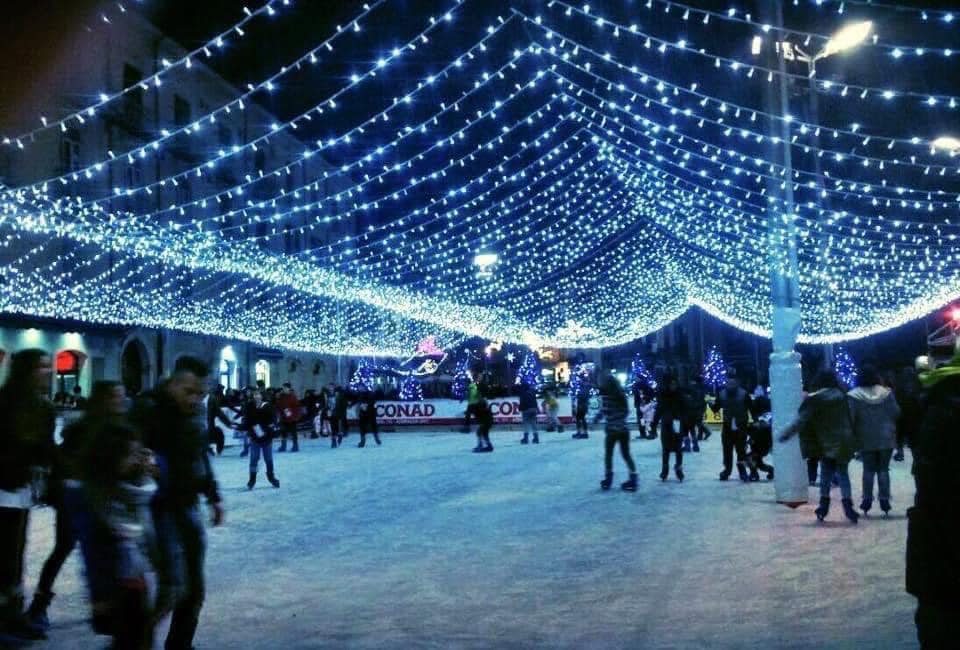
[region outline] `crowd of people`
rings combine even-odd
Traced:
[[[199,499],[206,499],[212,525],[222,524],[224,513],[210,461],[211,444],[219,455],[226,446],[225,431],[238,431],[243,441],[241,456],[249,456],[248,490],[255,488],[261,457],[272,488],[281,487],[274,468],[274,442],[279,439],[278,452],[299,452],[301,430],[314,439],[327,434],[334,449],[348,436],[348,410],[354,406],[363,448],[368,434],[380,445],[375,403],[383,396],[372,390],[353,391],[333,384],[298,397],[290,384],[271,390],[261,384],[241,390],[203,389],[208,369],[199,359],[181,358],[168,379],[131,402],[118,382],[96,381],[81,417],[62,430],[62,444],[54,445],[55,409],[46,396],[51,374],[50,358],[40,350],[24,350],[13,355],[9,375],[0,392],[0,411],[7,417],[0,435],[0,640],[44,639],[57,573],[77,546],[85,567],[93,630],[112,636],[115,648],[150,648],[156,624],[171,616],[166,648],[191,648],[204,598],[205,535]],[[781,432],[780,442],[798,435],[811,486],[819,485],[820,503],[814,513],[821,522],[829,514],[831,489],[839,487],[845,517],[858,522],[847,466],[855,458],[864,464],[859,511],[870,513],[876,496],[881,512],[891,511],[890,461],[904,459],[903,446],[912,446],[918,497],[909,512],[907,587],[918,598],[917,627],[926,648],[948,631],[957,606],[960,559],[948,531],[957,519],[957,439],[951,427],[960,415],[960,354],[952,363],[920,375],[906,371],[895,377],[865,366],[857,388],[845,392],[832,372],[821,372],[811,381],[795,421]],[[661,440],[661,480],[684,480],[684,453],[696,453],[712,433],[703,421],[706,407],[721,415],[722,480],[729,481],[735,467],[742,482],[774,479],[774,468],[764,461],[773,446],[769,396],[763,387],[747,392],[732,372],[722,387],[710,392],[698,377],[684,383],[670,372],[655,382],[631,386],[639,440]],[[613,487],[614,454],[618,447],[629,476],[620,489],[634,492],[638,487],[637,467],[630,452],[630,395],[611,373],[584,376],[570,396],[575,440],[589,439],[591,396],[601,398],[592,424],[604,420],[603,491]],[[29,606],[24,608],[23,568],[29,508],[40,502],[55,508],[55,547],[45,562]],[[464,431],[476,420],[477,453],[493,452],[490,436],[495,420],[482,378],[467,387]],[[515,388],[523,430],[522,444],[539,444],[541,405],[536,384],[520,382]],[[541,393],[548,431],[563,431],[556,391],[548,388]],[[156,592],[148,589],[147,575],[156,575]]]

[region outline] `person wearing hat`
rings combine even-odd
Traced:
[[[923,649],[954,647],[956,622],[960,614],[960,548],[956,540],[957,523],[960,519],[960,443],[956,428],[960,417],[960,352],[946,366],[919,373],[920,382],[926,391],[925,409],[913,441],[913,471],[916,487],[914,506],[908,509],[908,528],[906,562],[906,591],[917,598],[918,605],[915,617],[918,639]]]
[[[732,471],[734,449],[736,450],[737,468],[741,480],[745,482],[750,479],[746,468],[746,433],[749,420],[749,414],[751,402],[750,397],[746,390],[741,387],[735,374],[731,371],[727,376],[727,380],[724,388],[720,390],[716,398],[709,408],[715,412],[723,411],[723,421],[721,438],[723,453],[723,469],[719,476],[721,481],[727,481]]]

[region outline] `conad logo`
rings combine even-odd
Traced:
[[[432,417],[436,414],[436,409],[434,405],[429,403],[425,404],[418,403],[400,404],[388,403],[388,404],[377,404],[377,416],[389,418],[415,418]]]

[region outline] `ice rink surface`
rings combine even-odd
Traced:
[[[660,441],[633,441],[640,477],[637,493],[602,492],[602,432],[585,441],[570,440],[569,434],[544,433],[538,446],[520,446],[518,432],[493,431],[494,454],[472,454],[473,435],[408,431],[383,434],[384,446],[358,449],[356,433],[333,451],[326,439],[305,441],[299,454],[275,454],[280,490],[269,487],[262,470],[255,490],[246,491],[247,463],[235,446],[214,461],[227,512],[226,526],[208,530],[207,597],[195,645],[207,649],[272,648],[732,648],[916,648],[912,598],[904,592],[905,510],[914,495],[908,462],[893,464],[893,516],[887,520],[875,515],[853,526],[843,518],[836,489],[828,521],[818,525],[812,512],[819,494],[811,487],[810,504],[793,511],[774,503],[772,483],[718,482],[721,467],[719,434],[703,444],[701,453],[685,455],[686,482],[660,482]],[[79,553],[72,554],[55,585],[50,640],[35,647],[103,648],[108,640],[91,634]],[[53,545],[53,511],[35,510],[29,533],[27,588],[32,593],[42,561]],[[854,500],[859,504],[861,465],[853,461]],[[615,458],[615,487],[628,476],[620,458]]]

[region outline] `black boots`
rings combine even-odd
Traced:
[[[842,502],[844,513],[848,520],[855,524],[858,523],[859,516],[855,510],[853,506],[852,499],[843,499]]]
[[[605,478],[601,481],[600,485],[602,490],[606,491],[610,489],[612,484],[613,476],[613,472],[609,472],[605,474]]]
[[[884,499],[880,499],[879,502],[880,507],[884,514],[886,517],[891,509],[891,505],[889,500]]]
[[[256,472],[251,472],[249,475],[249,479],[247,485],[247,490],[252,490],[256,483],[257,476]]]
[[[675,473],[677,480],[681,482],[684,480],[685,476],[681,465],[675,465]]]
[[[741,481],[745,482],[749,482],[749,476],[747,472],[746,467],[744,462],[737,462],[737,470]]]
[[[818,520],[822,522],[826,517],[829,511],[830,505],[830,497],[821,497],[819,507],[815,511],[816,516]]]
[[[872,499],[864,497],[861,502],[859,507],[862,512],[866,515],[870,510],[872,506]]]
[[[31,624],[46,631],[50,626],[47,610],[55,594],[51,593],[36,592],[30,606],[26,612],[27,618]]]
[[[630,474],[629,480],[621,484],[621,490],[632,492],[637,490],[637,475],[635,472]]]
[[[268,473],[267,476],[268,480],[270,483],[274,488],[278,488],[280,487],[280,483],[279,482],[273,474],[274,473]]]

